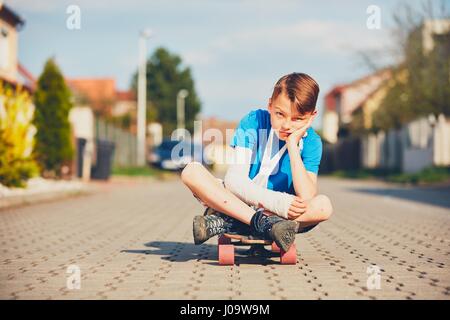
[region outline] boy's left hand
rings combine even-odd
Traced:
[[[295,131],[289,135],[286,141],[288,148],[298,146],[300,140],[304,135],[306,131],[311,125],[315,117],[315,115],[312,115],[306,124],[301,128]]]

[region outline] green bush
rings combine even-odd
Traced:
[[[34,137],[36,129],[32,124],[34,109],[29,93],[18,87],[15,91],[11,88],[5,88],[0,81],[0,183],[9,187],[25,187],[27,180],[31,177],[38,174],[39,171],[36,163],[31,156],[34,145]]]

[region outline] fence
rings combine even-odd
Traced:
[[[450,120],[441,114],[436,118],[432,116],[418,119],[405,125],[401,129],[378,132],[359,137],[348,137],[341,139],[335,144],[325,145],[321,167],[321,172],[329,172],[337,170],[348,170],[364,168],[375,169],[398,170],[405,172],[416,172],[428,166],[450,166]]]
[[[113,162],[113,166],[120,167],[133,166],[137,166],[136,155],[136,135],[133,134],[115,126],[101,119],[97,118],[95,130],[96,130],[96,137],[99,139],[108,140],[114,142],[115,146]]]

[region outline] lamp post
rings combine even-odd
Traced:
[[[139,57],[138,80],[138,99],[137,122],[137,164],[140,166],[144,166],[146,161],[145,157],[146,153],[146,84],[146,61],[147,49],[146,42],[153,34],[151,30],[145,29],[140,32],[139,41]]]
[[[188,95],[189,93],[186,89],[182,89],[178,92],[177,97],[177,129],[185,129],[185,99]],[[184,130],[182,131],[183,139],[185,138],[184,134]]]

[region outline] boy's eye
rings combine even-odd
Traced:
[[[282,113],[278,112],[275,113],[277,114],[275,115],[282,116]]]

